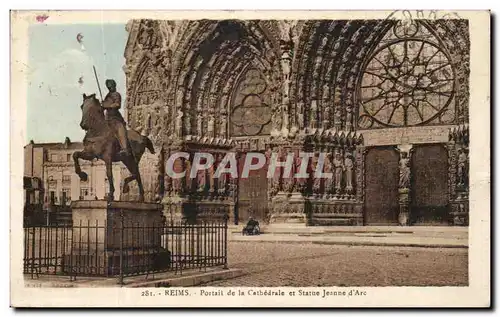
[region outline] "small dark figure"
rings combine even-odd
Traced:
[[[242,231],[242,235],[259,235],[260,233],[260,229],[259,222],[254,219],[252,218],[254,217],[249,217],[249,220],[246,225],[243,229]]]

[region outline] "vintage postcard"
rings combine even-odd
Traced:
[[[11,306],[20,307],[490,307],[490,11],[176,11],[11,11],[11,251]]]

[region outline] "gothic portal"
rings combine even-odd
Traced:
[[[270,223],[292,222],[310,225],[367,225],[390,224],[413,225],[468,225],[468,187],[469,29],[467,20],[454,19],[410,20],[381,20],[193,20],[189,21],[133,20],[127,26],[129,37],[125,52],[127,85],[126,116],[130,126],[153,139],[158,154],[144,157],[141,167],[148,199],[164,202],[166,217],[184,216],[194,221],[198,218],[229,216],[234,223],[246,221],[250,215]],[[261,172],[253,172],[248,179],[215,176],[213,172],[227,152],[236,152],[238,169],[249,151],[265,153],[267,157],[276,152],[283,161],[288,153],[313,152],[312,167],[316,164],[318,153],[328,153],[323,169],[335,176],[329,179],[284,179],[279,168],[271,179]],[[166,159],[173,153],[181,151],[192,153],[202,150],[215,156],[214,167],[199,173],[196,178],[171,179],[165,172]],[[175,160],[174,171],[189,171],[192,160]],[[301,163],[300,158],[294,160],[293,171],[297,170]]]

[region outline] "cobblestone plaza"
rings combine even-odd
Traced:
[[[262,243],[242,242],[229,242],[228,259],[230,267],[243,269],[246,275],[233,279],[213,282],[203,286],[264,287],[283,287],[360,286],[468,286],[468,262],[467,249],[451,248],[420,248],[357,246],[353,247],[343,246],[303,244],[289,244],[277,242]]]

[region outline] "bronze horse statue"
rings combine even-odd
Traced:
[[[153,145],[150,139],[133,130],[128,130],[127,133],[131,151],[130,155],[119,155],[120,147],[118,140],[113,131],[108,125],[105,119],[104,113],[104,109],[95,94],[87,95],[83,93],[83,102],[81,106],[82,112],[82,118],[79,126],[86,132],[83,142],[84,150],[73,152],[73,158],[75,165],[75,172],[79,175],[80,179],[86,181],[88,177],[86,173],[82,171],[78,159],[90,161],[94,159],[102,159],[105,163],[107,176],[109,183],[109,192],[107,198],[108,201],[113,201],[115,188],[113,183],[112,162],[122,162],[132,174],[124,179],[122,192],[126,194],[129,190],[129,182],[136,180],[139,188],[139,201],[144,202],[144,191],[139,170],[139,162],[146,148],[153,154],[155,153]]]

